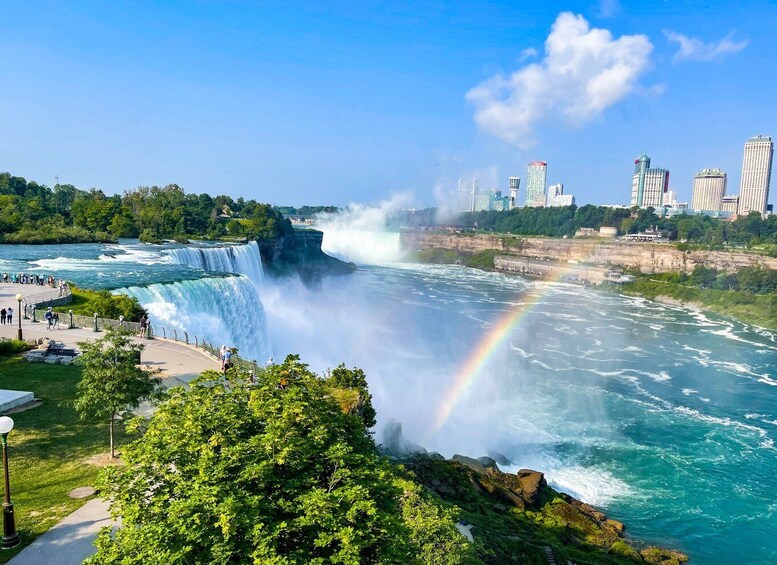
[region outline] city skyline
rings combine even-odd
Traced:
[[[770,65],[777,41],[771,31],[777,19],[777,6],[762,2],[645,4],[625,1],[571,2],[562,11],[541,4],[462,2],[453,7],[433,2],[373,7],[334,2],[324,7],[313,3],[237,2],[229,4],[162,1],[143,6],[95,2],[16,4],[4,8],[5,33],[0,38],[0,69],[12,87],[0,94],[0,116],[5,128],[0,143],[0,169],[52,186],[55,179],[84,188],[100,187],[110,194],[143,185],[177,183],[190,192],[224,193],[279,204],[321,204],[376,203],[396,193],[414,193],[414,205],[437,205],[436,187],[455,186],[457,177],[480,178],[483,186],[504,186],[503,178],[522,174],[526,163],[539,159],[553,164],[552,182],[568,182],[580,203],[606,204],[624,201],[623,163],[646,151],[672,173],[669,189],[690,202],[694,173],[709,167],[728,171],[730,188],[740,185],[741,139],[777,131],[777,117],[770,107],[777,81],[762,70]],[[687,143],[689,136],[701,137],[703,143]],[[760,96],[750,95],[756,79]]]

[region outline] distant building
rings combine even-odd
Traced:
[[[740,195],[728,195],[722,197],[720,206],[721,212],[726,212],[734,215],[738,213]]]
[[[664,210],[685,210],[689,207],[687,202],[678,202],[677,197],[677,193],[669,189],[664,195],[663,201],[663,206]]]
[[[509,210],[510,202],[508,197],[503,197],[500,190],[492,188],[492,189],[477,192],[474,211],[504,211]]]
[[[520,177],[512,176],[509,179],[509,208],[512,209],[518,207],[518,193],[520,185]]]
[[[613,238],[617,236],[618,230],[616,227],[602,226],[599,229],[599,236],[602,237]]]
[[[456,210],[462,212],[472,212],[476,210],[476,205],[478,194],[477,180],[473,180],[471,184],[460,178],[458,181],[456,197]]]
[[[696,211],[721,211],[721,204],[726,192],[727,182],[727,174],[719,169],[705,169],[694,174],[691,208]]]
[[[567,206],[573,205],[575,202],[574,195],[564,195],[564,186],[562,182],[548,187],[546,204],[548,207]]]
[[[664,193],[668,190],[669,176],[669,170],[658,168],[650,168],[650,159],[644,152],[639,158],[634,161],[635,166],[633,176],[631,200],[631,206],[637,206],[641,208],[652,207],[659,210],[663,205],[663,201]]]
[[[546,197],[545,192],[547,176],[547,162],[536,161],[529,164],[526,185],[526,207],[541,207],[545,206]]]
[[[771,137],[759,135],[748,140],[745,144],[739,197],[739,214],[746,214],[753,210],[765,214],[767,210],[773,152],[773,143]]]

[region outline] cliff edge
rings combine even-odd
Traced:
[[[322,251],[323,232],[311,229],[296,229],[273,240],[258,240],[259,250],[267,273],[274,276],[282,276],[297,275],[306,283],[318,282],[323,276],[334,275],[348,275],[356,270],[355,264],[345,262],[330,256]]]

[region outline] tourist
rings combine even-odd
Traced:
[[[142,317],[140,319],[140,337],[142,338],[146,337],[147,328],[148,320],[147,315],[144,313]]]
[[[6,322],[9,326],[10,325],[12,324],[13,310],[10,306],[6,312]]]
[[[54,329],[59,329],[59,314],[58,312],[54,312],[53,315],[53,325]]]
[[[231,360],[232,354],[232,350],[227,347],[224,351],[223,364],[222,368],[225,374],[228,369],[232,368],[232,364]]]
[[[219,350],[219,358],[221,362],[221,366],[222,372],[224,369],[224,364],[226,348],[226,345],[222,345],[220,349]]]
[[[45,317],[47,324],[47,330],[51,330],[53,325],[53,316],[52,309],[53,308],[49,307],[46,312],[44,317]]]
[[[0,323],[1,325],[5,325],[6,323],[6,310],[4,307],[1,311],[0,309]]]

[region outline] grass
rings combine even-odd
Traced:
[[[136,298],[125,295],[113,295],[105,290],[91,290],[79,288],[71,284],[72,300],[70,304],[53,307],[54,310],[65,314],[72,309],[75,314],[90,316],[97,312],[104,318],[118,319],[121,314],[128,321],[138,321],[142,315],[144,310]],[[62,315],[59,320],[63,320]]]
[[[18,357],[0,358],[0,388],[31,391],[44,402],[41,406],[11,415],[16,425],[8,437],[11,492],[15,509],[16,523],[22,542],[20,547],[0,553],[0,562],[7,561],[66,516],[84,504],[87,499],[76,500],[69,497],[68,492],[77,487],[93,485],[100,467],[84,462],[91,457],[108,451],[108,423],[80,419],[72,405],[76,395],[76,385],[80,379],[81,371],[79,367],[42,364],[31,364]],[[119,447],[128,440],[121,429],[117,438]]]
[[[769,294],[753,294],[740,291],[728,291],[693,287],[675,283],[638,280],[623,287],[624,294],[642,296],[653,300],[662,296],[670,298],[684,304],[694,305],[727,316],[735,318],[745,323],[751,324],[770,329],[777,329],[777,293],[773,292]]]

